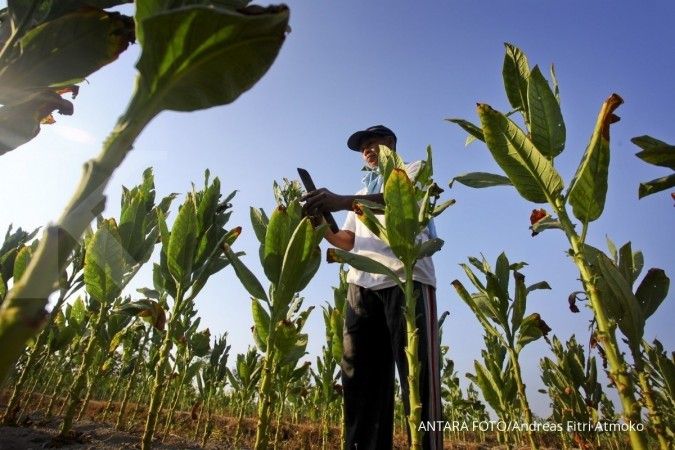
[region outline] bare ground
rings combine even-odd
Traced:
[[[19,426],[0,426],[0,450],[33,450],[49,448],[57,448],[71,450],[99,449],[106,450],[139,449],[143,426],[141,418],[145,417],[142,412],[138,414],[139,420],[127,431],[117,431],[112,423],[101,421],[104,402],[90,401],[84,419],[75,423],[73,436],[66,440],[58,439],[58,431],[61,421],[60,416],[46,419],[42,412],[30,412]],[[177,450],[206,449],[211,450],[232,449],[232,439],[236,425],[236,419],[229,417],[216,416],[212,435],[206,447],[201,447],[199,443],[185,437],[193,435],[195,424],[189,412],[178,412],[173,420],[174,426],[162,443],[162,433],[154,433],[159,437],[153,443],[153,448],[160,450]],[[280,441],[279,448],[285,450],[316,449],[321,448],[320,425],[314,423],[292,424],[283,422],[279,432]],[[450,442],[446,440],[444,448],[452,450],[501,450],[506,448],[493,443],[480,443]],[[251,449],[255,437],[256,423],[255,419],[244,419],[242,426],[242,437],[237,449]],[[340,449],[340,428],[332,427],[330,431],[329,449]],[[405,434],[397,433],[394,439],[394,450],[402,450],[407,448]],[[113,411],[108,417],[109,422],[117,414]],[[0,400],[0,411],[4,410],[5,402]],[[555,450],[554,446],[543,450]]]

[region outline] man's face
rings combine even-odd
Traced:
[[[361,145],[361,151],[364,162],[366,166],[372,169],[378,166],[379,145],[384,145],[393,149],[392,138],[388,136],[382,136],[378,137],[372,137],[363,141]]]

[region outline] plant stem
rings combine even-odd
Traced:
[[[40,331],[45,323],[46,312],[45,307],[60,275],[66,267],[68,258],[85,229],[102,209],[105,202],[104,191],[113,173],[125,158],[139,134],[157,113],[154,106],[137,88],[126,111],[119,119],[114,129],[104,143],[99,156],[85,163],[83,176],[77,189],[56,224],[48,226],[24,274],[8,293],[0,308],[0,340],[3,344],[3,350],[0,354],[0,384],[5,378],[22,353],[28,340]]]
[[[532,450],[538,450],[538,445],[535,440],[534,431],[530,430],[529,425],[533,423],[533,419],[530,407],[527,398],[524,384],[522,379],[521,370],[516,352],[514,348],[510,347],[508,349],[509,356],[512,364],[512,370],[516,383],[518,395],[520,402],[521,408],[525,417],[525,421],[528,425],[528,436]]]
[[[101,303],[99,314],[93,327],[77,374],[70,388],[66,401],[68,404],[60,431],[60,435],[64,436],[71,430],[74,417],[78,407],[82,401],[80,397],[82,391],[86,384],[89,369],[98,349],[98,345],[96,337],[97,332],[101,327],[107,318],[107,305]]]
[[[416,300],[414,292],[413,279],[413,269],[414,265],[405,264],[405,317],[407,333],[407,343],[405,351],[407,359],[408,373],[407,378],[409,390],[409,408],[408,425],[411,439],[410,448],[414,450],[418,450],[422,448],[422,439],[423,433],[419,426],[421,422],[422,405],[420,396],[419,379],[420,374],[418,350],[419,335],[416,323]]]
[[[155,369],[155,373],[149,409],[141,444],[142,450],[150,450],[152,439],[157,421],[164,383],[165,367],[168,361],[170,352],[172,345],[172,338],[178,317],[184,294],[181,284],[179,283],[177,287],[177,292],[171,315],[159,354],[158,362]]]
[[[258,418],[254,450],[267,450],[268,446],[268,432],[270,417],[271,397],[274,372],[274,361],[275,357],[274,346],[275,332],[276,324],[271,323],[270,330],[267,341],[267,354],[265,358],[259,393],[258,412]]]
[[[634,396],[634,387],[625,362],[621,354],[616,340],[615,331],[616,325],[609,320],[602,306],[599,293],[592,274],[590,264],[585,258],[583,252],[583,243],[576,233],[564,207],[558,207],[555,203],[550,202],[554,207],[572,248],[574,261],[578,268],[586,292],[596,320],[598,332],[597,340],[604,345],[605,354],[610,367],[609,374],[617,389],[623,410],[625,419],[629,422],[636,424],[641,422],[640,413],[640,406]],[[647,442],[644,434],[634,429],[628,431],[633,450],[647,450]]]
[[[668,450],[672,448],[668,441],[663,427],[663,423],[661,415],[658,410],[654,401],[652,388],[647,375],[643,370],[638,370],[638,382],[640,386],[647,411],[651,422],[659,443],[660,450]]]

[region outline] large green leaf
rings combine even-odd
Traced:
[[[120,293],[122,289],[122,282],[126,267],[124,259],[124,250],[121,244],[117,226],[113,218],[104,221],[89,242],[85,256],[84,280],[87,291],[92,298],[104,304],[110,304]]]
[[[531,342],[535,341],[544,336],[543,327],[545,324],[538,313],[534,313],[525,317],[520,324],[518,335],[515,348],[516,352],[520,352],[524,346]]]
[[[304,218],[295,229],[291,238],[284,256],[282,267],[277,288],[275,292],[275,300],[280,299],[286,302],[290,302],[294,294],[300,290],[300,285],[309,281],[305,275],[306,272],[312,262],[315,264],[312,267],[314,273],[318,267],[316,259],[317,255],[316,250],[318,243],[316,234],[309,218]]]
[[[196,208],[194,196],[191,193],[180,208],[177,216],[172,227],[169,239],[168,248],[166,253],[168,270],[178,284],[185,282],[189,277],[191,273],[194,253],[197,242],[196,225],[197,221],[196,214]]]
[[[617,94],[612,94],[603,104],[597,120],[592,136],[567,194],[568,201],[572,206],[575,217],[583,222],[591,222],[599,218],[604,208],[607,189],[608,170],[610,157],[609,138],[610,125],[620,119],[612,113],[624,102]]]
[[[252,312],[254,323],[254,327],[253,333],[256,344],[261,351],[266,352],[267,350],[267,344],[270,328],[270,317],[268,313],[257,299],[253,298],[252,301]]]
[[[539,68],[536,66],[532,69],[528,83],[527,95],[529,114],[529,123],[532,141],[539,151],[550,160],[559,154],[564,150],[566,134],[565,126],[559,104],[547,81],[542,74]]]
[[[455,181],[472,188],[484,188],[498,186],[511,186],[513,185],[510,179],[505,176],[496,174],[481,172],[472,172],[453,177],[448,186],[451,187]]]
[[[645,135],[630,139],[634,144],[643,149],[643,151],[636,153],[637,157],[650,164],[667,167],[675,171],[675,145],[671,145],[650,136]]]
[[[512,305],[511,320],[511,330],[514,335],[517,332],[522,322],[526,307],[527,290],[525,284],[525,277],[518,272],[514,271],[515,287],[514,301]]]
[[[61,86],[77,83],[101,67],[115,60],[133,40],[133,22],[129,17],[94,9],[82,9],[38,26],[27,33],[20,41],[21,49],[20,55],[7,66],[0,74],[0,104],[13,103],[24,96],[25,91],[51,86]]]
[[[140,86],[145,95],[153,98],[153,106],[157,112],[164,109],[180,111],[192,111],[230,103],[255,84],[269,68],[276,57],[284,40],[289,18],[288,8],[284,6],[270,7],[264,10],[244,8],[237,11],[217,5],[199,5],[183,6],[186,2],[171,3],[155,0],[140,0],[137,6],[137,36],[144,50],[137,65],[140,75]]]
[[[635,296],[640,305],[643,316],[645,320],[651,316],[665,299],[668,293],[670,280],[662,269],[652,268],[647,273],[635,292]]]
[[[563,183],[561,177],[552,165],[537,149],[525,133],[514,123],[502,114],[485,104],[478,104],[478,111],[485,135],[487,145],[495,160],[504,171],[520,194],[528,200],[537,203],[543,203],[547,201],[547,197],[554,198],[563,190]]]
[[[389,244],[394,254],[406,264],[414,262],[414,248],[418,230],[418,207],[415,197],[415,190],[405,171],[395,167],[387,180],[384,188],[385,210],[385,220]]]
[[[254,298],[268,300],[264,289],[261,284],[252,272],[243,264],[239,258],[226,243],[224,249],[225,254],[234,269],[236,274],[249,294]]]
[[[250,217],[254,232],[258,240],[261,244],[265,244],[266,234],[267,228],[269,221],[265,213],[261,208],[250,207]]]
[[[267,277],[273,284],[277,284],[281,273],[284,256],[293,231],[291,227],[291,219],[286,209],[279,205],[272,213],[267,228],[263,250],[262,262],[264,271]]]
[[[502,72],[506,94],[512,107],[523,112],[524,117],[528,118],[528,103],[527,101],[528,81],[530,74],[529,64],[526,55],[518,48],[510,43],[505,43],[505,54],[503,64]]]
[[[347,264],[359,270],[372,273],[380,274],[388,276],[390,280],[395,281],[403,290],[403,286],[398,276],[390,269],[381,263],[365,256],[349,252],[335,248],[329,248],[327,252],[327,259],[328,263],[342,263]]]
[[[639,351],[639,347],[644,333],[645,319],[637,299],[631,290],[631,287],[618,268],[604,253],[598,253],[597,258],[598,268],[608,289],[612,296],[614,301],[620,304],[622,311],[622,315],[618,318],[617,323],[623,334],[628,338],[629,344],[634,353]]]

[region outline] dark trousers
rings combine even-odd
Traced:
[[[394,408],[394,365],[397,365],[406,417],[409,413],[409,391],[407,381],[408,370],[405,349],[407,339],[404,312],[405,301],[404,294],[398,286],[373,291],[350,283],[345,311],[345,323],[343,337],[342,383],[344,391],[345,450],[388,450],[392,448]],[[422,401],[422,420],[424,424],[441,420],[440,366],[439,340],[434,287],[415,282],[417,328],[419,335],[418,355],[420,363],[420,394]],[[423,449],[442,450],[442,427],[438,427],[439,431],[424,432]]]

